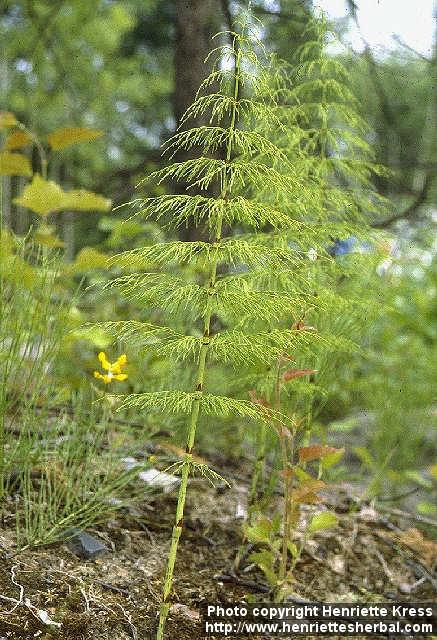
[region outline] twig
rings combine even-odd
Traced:
[[[219,574],[214,577],[215,579],[222,582],[231,583],[257,590],[262,593],[269,593],[271,590],[269,586],[265,584],[249,580],[240,579],[238,576],[234,575],[223,574]]]
[[[87,580],[88,582],[102,586],[107,589],[130,597],[129,591],[115,586],[95,578],[88,577]],[[85,582],[84,579],[71,573],[57,569],[51,569],[51,573],[58,573],[71,579],[77,581],[84,586]]]
[[[80,591],[86,602],[86,611],[90,612],[90,603],[95,603],[100,607],[114,614],[114,610],[109,607],[92,593],[92,588],[91,586],[89,594],[86,594],[84,587],[80,587]],[[131,632],[133,640],[138,640],[138,633],[136,628],[132,621],[131,614],[118,602],[114,604],[121,609],[125,621]],[[130,597],[129,591],[115,586],[98,579],[90,578],[90,580],[93,584],[97,584],[114,592]],[[53,570],[56,572],[78,581],[80,584],[84,584],[83,578],[69,573],[58,570]]]
[[[18,606],[23,602],[24,598],[24,587],[16,581],[16,577],[15,572],[18,567],[18,565],[14,565],[11,569],[11,580],[15,586],[17,586],[19,589],[20,594],[19,601],[16,606]]]
[[[393,551],[401,556],[405,562],[405,564],[413,570],[416,575],[429,581],[433,588],[437,590],[437,580],[431,575],[426,567],[419,560],[408,557],[404,549],[394,542],[386,537],[375,531],[374,534],[383,542],[393,550]]]
[[[17,608],[21,606],[25,606],[35,618],[44,624],[48,626],[59,628],[63,625],[62,624],[51,619],[47,611],[40,609],[31,603],[30,599],[25,597],[24,590],[24,586],[17,581],[15,572],[19,565],[13,565],[10,570],[12,583],[19,589],[19,599],[0,595],[0,599],[15,604],[9,611],[3,613],[3,615],[9,615]]]
[[[416,521],[420,523],[429,525],[437,528],[437,521],[427,517],[418,514],[414,514],[404,511],[397,509],[381,506],[380,505],[379,509],[384,512],[388,513],[392,515],[407,519],[411,521]]]
[[[437,581],[430,573],[424,565],[420,562],[411,558],[406,558],[405,562],[414,572],[418,577],[423,578],[428,581],[432,585],[435,590],[437,590]]]
[[[6,596],[0,594],[0,599],[9,602],[14,603],[14,607],[7,612],[2,612],[5,614],[11,614],[17,607],[21,606],[24,602],[24,587],[16,581],[15,571],[18,565],[14,565],[10,570],[11,574],[11,580],[13,584],[19,588],[20,594],[19,601],[15,598]]]
[[[406,43],[398,34],[394,34],[392,37],[399,45],[413,53],[418,57],[427,62],[431,62],[430,58],[429,58]]]
[[[290,20],[298,20],[303,17],[298,14],[290,12],[282,11],[276,11],[257,5],[252,8],[254,12],[262,15],[274,17],[279,19]],[[305,4],[305,0],[298,0],[298,5],[300,9],[306,11],[307,9]],[[246,6],[247,2],[239,3]]]
[[[378,549],[375,549],[374,552],[376,556],[380,562],[384,572],[389,579],[392,584],[398,588],[399,584],[394,578],[393,572],[390,570],[383,556]]]
[[[105,582],[98,579],[93,578],[91,582],[98,584],[103,587],[114,592],[122,594],[126,596],[130,596],[130,594],[128,590],[116,586]]]
[[[407,497],[416,493],[420,490],[418,486],[402,494],[399,494],[395,496],[383,496],[379,497],[378,495],[376,498],[377,502],[381,501],[382,502],[391,502],[401,500]]]
[[[429,172],[425,177],[423,185],[415,200],[404,210],[384,220],[372,223],[372,227],[382,229],[392,225],[395,222],[402,219],[408,219],[413,217],[416,215],[417,211],[426,201],[430,192],[433,182],[435,176],[434,172]]]
[[[123,614],[125,620],[131,631],[133,640],[138,640],[138,633],[136,628],[132,621],[132,618],[130,613],[124,609],[124,608],[120,603],[116,603],[116,604],[121,610]]]
[[[89,601],[88,597],[84,588],[80,587],[80,589],[79,590],[83,597],[85,601],[86,613],[89,613],[90,610]]]

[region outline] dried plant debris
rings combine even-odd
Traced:
[[[423,533],[416,528],[411,528],[403,532],[398,537],[399,541],[418,555],[427,567],[431,569],[437,562],[437,543],[434,541],[426,538]]]
[[[1,540],[3,561],[0,570],[0,636],[13,640],[56,637],[60,640],[107,640],[115,637],[119,640],[130,640],[149,636],[155,630],[174,499],[169,495],[143,509],[136,506],[134,517],[127,510],[92,534],[93,539],[98,534],[115,550],[89,561],[74,555],[65,543],[30,549],[17,556],[13,554],[13,528],[4,531]],[[395,519],[391,523],[375,509],[370,519],[368,510],[345,510],[342,497],[338,528],[317,533],[303,554],[300,564],[296,567],[292,598],[310,601],[369,602],[406,600],[412,602],[435,600],[436,591],[432,568],[435,558],[436,543],[417,529],[400,530]],[[174,602],[169,614],[168,635],[183,640],[201,637],[199,603],[208,601],[223,602],[241,600],[248,596],[266,602],[269,598],[269,587],[260,571],[244,558],[237,576],[232,571],[235,551],[241,540],[241,520],[235,517],[237,506],[247,491],[249,481],[241,477],[234,479],[230,470],[226,476],[234,481],[226,493],[220,493],[206,481],[193,484],[185,525],[185,537],[181,544],[180,569],[175,581]]]

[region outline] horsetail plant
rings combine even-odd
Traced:
[[[348,86],[348,73],[342,63],[325,52],[330,34],[324,17],[308,26],[308,40],[297,52],[295,64],[291,68],[280,62],[273,66],[271,84],[281,108],[281,117],[286,126],[274,130],[265,128],[266,122],[261,122],[261,129],[283,152],[310,188],[302,196],[311,196],[306,206],[296,211],[287,194],[280,193],[282,210],[289,210],[289,215],[305,222],[314,234],[285,229],[275,239],[276,244],[286,242],[295,247],[302,258],[276,274],[262,274],[251,272],[258,285],[268,286],[268,280],[281,294],[290,293],[295,301],[294,328],[321,332],[319,338],[297,352],[284,352],[274,366],[266,366],[253,374],[251,397],[259,404],[287,414],[296,426],[288,429],[271,422],[278,434],[281,472],[284,489],[284,515],[271,521],[261,515],[265,502],[264,469],[268,448],[266,444],[266,427],[260,427],[249,502],[249,517],[244,532],[248,541],[264,545],[263,550],[250,557],[267,575],[277,598],[286,595],[288,580],[300,554],[293,540],[299,521],[300,505],[320,501],[314,489],[322,486],[320,474],[340,453],[325,445],[310,444],[312,422],[323,403],[331,379],[335,379],[335,366],[340,354],[355,348],[351,338],[356,336],[357,317],[367,315],[365,291],[351,299],[344,284],[354,278],[373,257],[359,252],[348,258],[336,259],[343,246],[358,248],[370,240],[368,218],[380,213],[386,204],[372,186],[372,177],[385,170],[373,163],[371,148],[365,138],[367,127],[358,112],[356,101]],[[307,448],[318,461],[318,474],[315,478],[303,468]],[[333,523],[336,519],[326,512],[319,524]],[[261,195],[268,202],[272,195],[267,184]],[[242,546],[236,560],[237,567],[244,551]],[[282,159],[273,166],[282,171]],[[290,325],[290,319],[285,317],[283,326]],[[308,295],[311,290],[317,295],[317,299]],[[280,524],[282,540],[278,540]]]
[[[166,218],[173,230],[189,222],[207,230],[208,240],[184,242],[172,241],[121,253],[110,260],[114,264],[132,271],[108,283],[128,298],[142,301],[152,313],[159,308],[167,324],[163,326],[145,322],[122,321],[100,324],[120,340],[150,348],[174,361],[191,361],[195,368],[191,390],[175,388],[128,395],[120,398],[119,409],[137,408],[187,416],[186,451],[179,468],[181,480],[164,584],[156,639],[162,639],[169,610],[178,545],[182,530],[188,482],[191,473],[197,472],[193,451],[199,421],[208,416],[241,418],[263,424],[285,424],[288,420],[278,412],[245,399],[209,392],[207,375],[216,363],[238,367],[275,362],[281,353],[313,339],[312,332],[277,327],[280,318],[294,313],[295,302],[292,295],[252,284],[251,272],[280,272],[297,260],[297,252],[286,243],[274,244],[270,233],[260,232],[266,227],[278,231],[294,229],[301,233],[308,227],[275,204],[281,201],[292,202],[304,219],[304,203],[309,201],[309,187],[278,147],[258,131],[260,120],[269,121],[274,127],[282,127],[281,111],[265,80],[269,60],[263,50],[257,55],[248,36],[231,32],[230,43],[216,48],[217,59],[211,73],[201,86],[197,98],[184,117],[184,123],[201,114],[209,114],[210,124],[177,133],[165,146],[173,152],[181,148],[201,150],[195,158],[172,164],[150,175],[148,180],[181,182],[186,193],[143,198],[138,216]],[[178,315],[182,311],[190,318],[191,332],[187,335],[179,330]],[[270,203],[256,198],[267,185],[270,196]],[[279,157],[282,161],[281,172],[272,166]],[[200,272],[183,270],[187,266],[200,266]]]
[[[293,244],[307,260],[296,260],[290,267],[275,275],[275,285],[282,293],[289,292],[297,302],[300,289],[300,299],[295,308],[295,325],[332,326],[330,334],[323,332],[325,339],[311,342],[311,351],[293,354],[303,368],[312,367],[318,369],[317,360],[326,361],[327,349],[338,354],[354,346],[348,339],[356,332],[356,316],[367,314],[368,301],[364,290],[352,299],[341,283],[359,274],[375,259],[361,247],[370,247],[371,233],[369,221],[382,213],[388,202],[376,192],[371,179],[387,170],[374,163],[371,146],[366,139],[368,126],[360,115],[356,99],[351,91],[348,71],[339,59],[326,53],[326,44],[333,36],[323,15],[307,25],[306,43],[297,50],[294,65],[290,66],[279,60],[273,68],[271,83],[281,107],[282,118],[286,126],[275,129],[261,129],[283,152],[310,188],[303,195],[310,195],[311,200],[297,211],[286,195],[280,207],[304,222],[313,233],[284,230],[282,240]],[[318,384],[297,383],[298,393],[291,393],[297,402],[300,395],[300,410],[312,415],[324,396]],[[265,435],[261,430],[251,492],[253,501],[259,492],[266,452]],[[268,376],[265,369],[254,381],[259,397],[270,398],[276,385],[273,370]],[[271,195],[267,184],[262,196],[268,200]],[[351,259],[335,257],[349,252],[354,253]],[[307,295],[312,290],[317,293],[317,300]],[[274,165],[281,172],[282,159]]]

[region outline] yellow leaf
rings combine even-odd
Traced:
[[[29,144],[32,140],[31,136],[27,132],[23,131],[14,131],[7,137],[5,145],[5,150],[11,150],[20,149],[24,147]]]
[[[30,209],[36,213],[43,216],[63,210],[94,210],[107,211],[111,206],[111,201],[99,195],[89,191],[83,190],[73,190],[66,193],[57,183],[43,179],[39,174],[36,173],[31,183],[27,185],[21,195],[14,199],[14,203]]]
[[[48,141],[53,150],[60,150],[74,144],[90,141],[100,137],[103,133],[102,131],[81,127],[69,127],[65,128],[59,129],[48,135]]]
[[[62,200],[64,192],[58,184],[52,181],[44,180],[39,174],[35,174],[31,183],[27,185],[21,195],[12,201],[16,204],[28,208],[41,216],[45,216],[52,212],[59,211],[62,207]]]
[[[33,239],[39,244],[53,248],[64,247],[65,243],[55,235],[42,233],[34,233]]]
[[[83,272],[98,269],[107,268],[107,263],[108,257],[107,255],[89,247],[84,247],[77,255],[74,264],[72,266],[74,272]]]
[[[85,210],[106,211],[110,209],[112,205],[111,200],[107,199],[102,196],[86,190],[72,190],[68,192],[64,192],[62,200],[62,209]]]
[[[3,127],[12,127],[17,126],[18,122],[14,114],[10,112],[6,112],[2,111],[1,113],[0,111],[0,128]]]
[[[21,154],[5,152],[0,152],[0,175],[32,176],[32,171],[30,163],[27,157]]]

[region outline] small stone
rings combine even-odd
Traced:
[[[224,494],[229,488],[229,486],[226,482],[222,481],[219,481],[219,482],[215,484],[215,489],[217,494],[220,495]]]
[[[406,594],[410,594],[412,590],[413,585],[410,584],[405,582],[401,582],[398,587],[399,591],[402,593]]]
[[[191,620],[199,620],[200,616],[199,612],[189,608],[187,605],[177,603],[172,605],[170,609],[171,613],[176,613],[188,618]]]
[[[345,560],[343,556],[338,554],[327,557],[327,562],[329,566],[332,570],[333,571],[338,574],[344,574],[345,572]]]
[[[361,509],[359,515],[362,520],[369,522],[375,522],[379,520],[380,516],[378,513],[372,506],[368,505],[364,505]]]
[[[235,518],[238,519],[245,519],[247,516],[247,510],[244,504],[239,500],[238,500],[235,511]]]
[[[121,461],[124,465],[125,469],[128,471],[134,468],[135,467],[140,465],[140,462],[138,461],[133,457],[125,457],[121,459]]]
[[[165,493],[169,493],[179,485],[180,479],[174,476],[158,470],[159,469],[151,468],[144,471],[139,471],[138,476],[139,478],[151,487],[161,489]],[[121,459],[127,471],[131,470],[138,466],[141,467],[141,463],[132,457],[126,457]]]
[[[149,486],[162,489],[164,493],[168,493],[172,491],[180,482],[179,478],[153,468],[146,471],[143,471],[138,474],[138,477],[149,485]]]
[[[67,545],[69,549],[79,557],[85,559],[93,559],[108,551],[108,547],[100,540],[85,532],[77,531],[73,537],[68,540]]]

